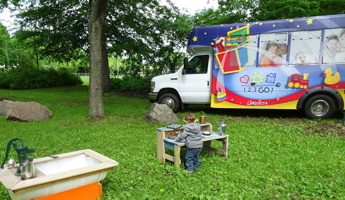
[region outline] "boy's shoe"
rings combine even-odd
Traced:
[[[188,173],[193,173],[193,171],[183,170]]]

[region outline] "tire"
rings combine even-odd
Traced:
[[[305,104],[304,109],[305,115],[310,119],[325,119],[330,117],[334,114],[335,110],[335,104],[334,100],[330,97],[325,95],[317,95],[308,99]]]
[[[178,97],[174,94],[170,93],[165,93],[167,94],[163,94],[159,99],[159,103],[161,104],[165,104],[168,105],[169,109],[170,107],[174,113],[178,111],[180,108],[181,103],[180,102]]]

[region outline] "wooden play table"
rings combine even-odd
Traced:
[[[181,164],[181,160],[180,156],[181,148],[185,147],[185,142],[175,142],[167,137],[171,136],[175,136],[179,133],[183,132],[183,126],[179,129],[170,129],[166,127],[156,129],[157,147],[157,159],[163,163],[167,160],[172,161],[174,164],[175,168],[179,168]],[[228,135],[219,135],[219,133],[212,131],[212,123],[206,123],[204,124],[199,124],[202,131],[209,131],[212,133],[209,135],[203,135],[203,151],[213,152],[217,152],[227,158],[228,152]],[[212,147],[212,141],[218,141],[222,142],[222,149],[216,149]],[[169,149],[173,150],[173,155],[166,153],[166,149]]]

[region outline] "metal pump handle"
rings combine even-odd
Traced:
[[[1,165],[1,169],[5,168],[4,167],[5,162],[7,161],[11,145],[14,144],[15,144],[16,141],[21,141],[22,143],[23,139],[19,138],[14,138],[12,139],[8,142],[8,143],[6,151],[6,154],[4,159]]]

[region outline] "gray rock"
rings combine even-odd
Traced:
[[[166,104],[161,104],[153,103],[147,112],[146,111],[145,119],[147,122],[158,123],[162,123],[169,124],[174,123],[179,121],[179,119],[173,112]]]
[[[12,101],[4,100],[2,101],[0,101],[0,116],[6,116],[7,112],[13,103]]]
[[[47,107],[35,102],[13,102],[12,105],[7,112],[6,119],[9,120],[25,122],[42,121],[52,117],[52,113]]]

